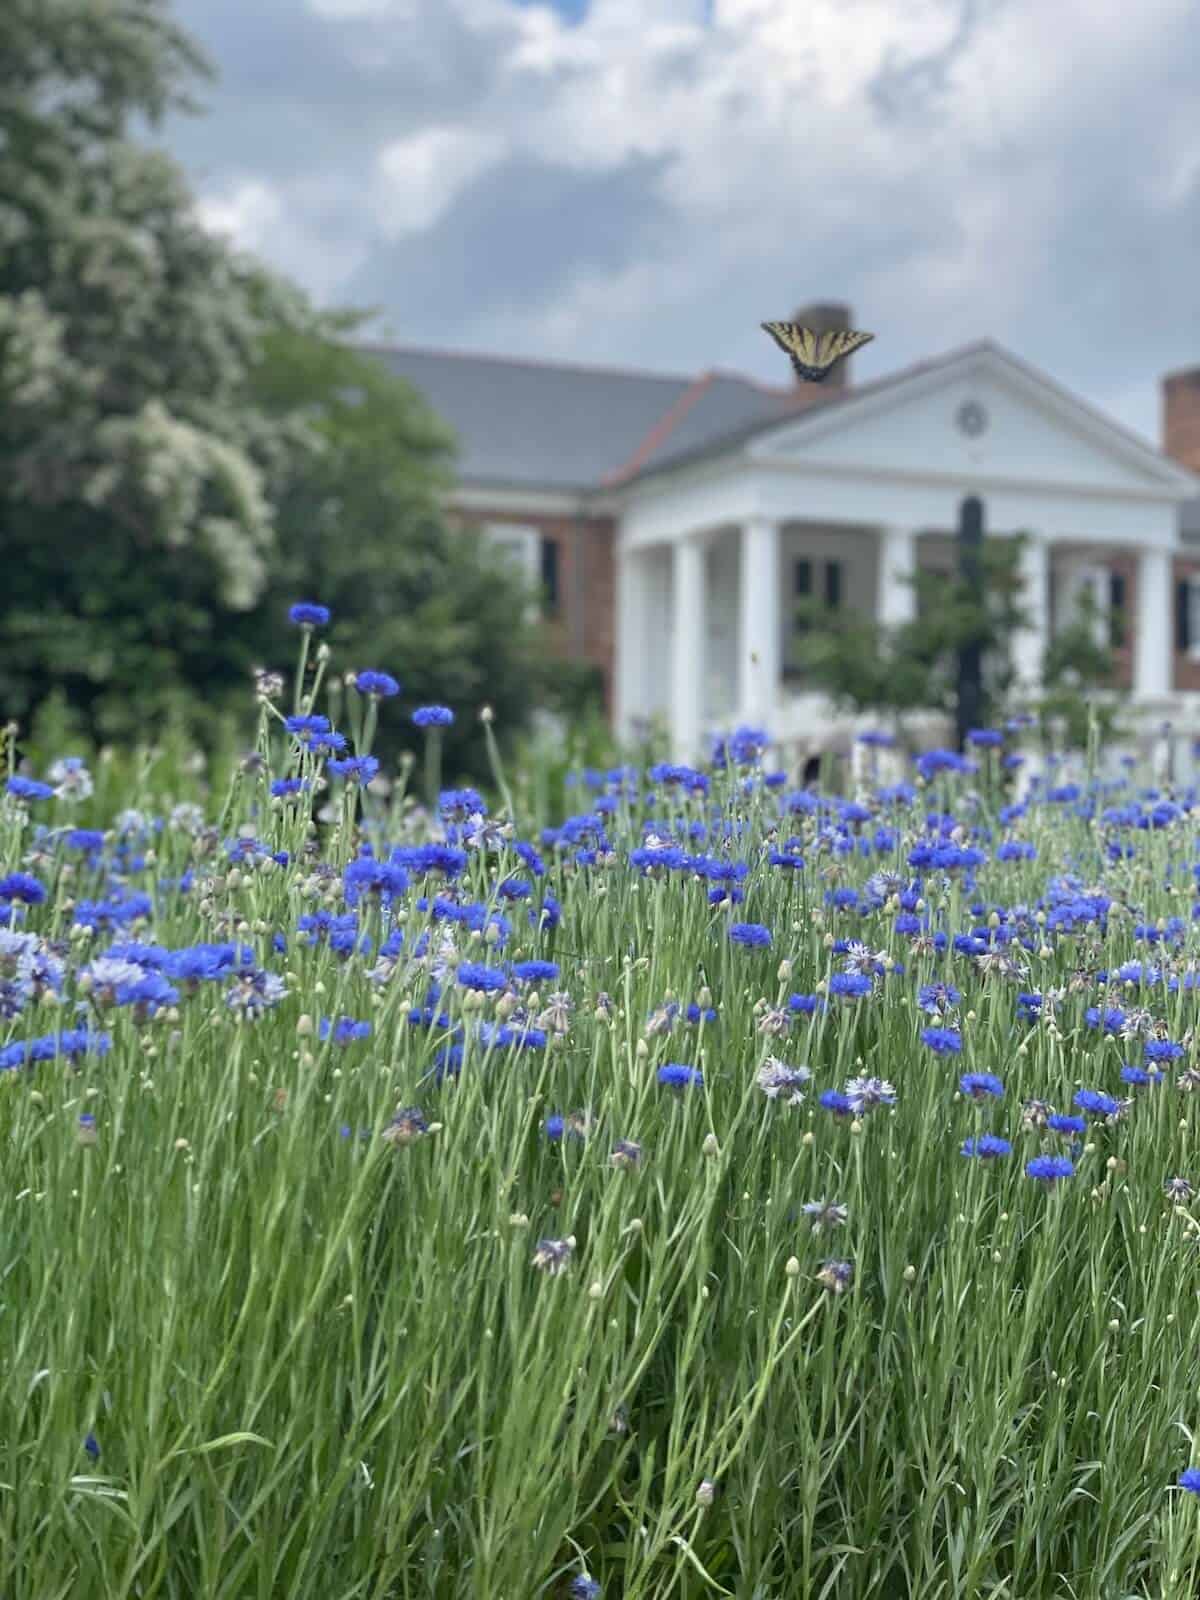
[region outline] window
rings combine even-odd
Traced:
[[[817,609],[820,614],[841,611],[844,588],[843,563],[837,560],[815,561],[806,557],[793,559],[792,568],[792,595],[790,625],[785,636],[787,641],[784,666],[785,676],[793,678],[802,676],[801,655],[801,642],[812,626],[811,611],[814,602],[818,602]]]
[[[1176,651],[1195,660],[1200,660],[1200,573],[1194,573],[1176,583]]]
[[[559,612],[559,546],[556,540],[542,536],[540,548],[540,575],[542,602],[545,616],[556,617]]]
[[[483,532],[493,545],[509,556],[527,585],[534,589],[538,598],[533,614],[548,617],[557,617],[560,607],[560,569],[558,541],[543,535],[535,527],[506,524],[489,524]]]
[[[823,571],[822,596],[825,608],[836,611],[841,607],[843,583],[843,564],[838,561],[826,561],[821,564]],[[807,601],[814,597],[813,579],[814,575],[814,564],[808,557],[795,560],[793,568],[793,591],[795,599]]]
[[[1126,641],[1125,617],[1126,591],[1125,575],[1117,572],[1109,572],[1109,646],[1113,649],[1121,649]]]

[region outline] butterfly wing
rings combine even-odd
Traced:
[[[835,363],[874,338],[874,334],[845,330],[834,330],[820,335],[793,323],[779,322],[764,322],[761,326],[788,355],[797,374],[803,381],[822,382]]]
[[[815,365],[828,368],[874,338],[873,334],[846,330],[826,332],[819,337]]]

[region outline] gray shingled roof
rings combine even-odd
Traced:
[[[392,373],[410,382],[459,439],[457,478],[463,484],[583,492],[651,475],[730,450],[772,424],[809,409],[818,410],[894,385],[991,343],[984,339],[853,389],[770,389],[733,374],[710,373],[698,378],[548,363],[484,355],[359,343],[356,348],[381,360]],[[1184,538],[1200,540],[1199,496],[1180,505],[1180,531]]]
[[[630,461],[658,425],[698,384],[695,378],[541,363],[496,357],[359,344],[360,350],[381,360],[392,373],[409,381],[459,440],[458,478],[464,482],[569,490],[595,489]],[[737,376],[714,375],[684,411],[670,436],[672,447],[700,443],[753,420],[764,421],[787,413],[788,391],[770,391]]]
[[[390,371],[410,382],[459,439],[458,477],[464,482],[569,490],[594,489],[631,459],[650,433],[694,385],[693,378],[539,363],[495,357],[369,345],[358,347],[381,360]],[[720,378],[702,399],[707,431],[719,433],[751,416],[778,412],[781,401],[744,379]],[[682,427],[697,428],[692,414],[683,416]]]

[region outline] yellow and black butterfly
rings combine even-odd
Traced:
[[[788,355],[799,379],[816,383],[823,382],[836,363],[875,337],[870,333],[841,330],[818,333],[790,322],[765,322],[760,325]]]

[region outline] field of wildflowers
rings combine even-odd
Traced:
[[[934,751],[903,780],[839,799],[764,767],[762,733],[738,729],[700,770],[665,764],[580,773],[557,820],[522,817],[496,756],[494,806],[471,790],[440,790],[436,745],[447,708],[410,709],[386,672],[359,672],[344,736],[320,716],[322,607],[294,607],[301,657],[293,689],[262,677],[258,746],[214,805],[151,804],[140,780],[106,812],[86,765],[65,755],[41,774],[9,770],[0,815],[0,1252],[5,1356],[0,1383],[0,1592],[6,1596],[330,1600],[845,1597],[849,1600],[1183,1600],[1200,1592],[1199,1207],[1195,797],[1051,773],[1019,804],[1009,786],[1019,731],[979,732],[971,760]],[[397,785],[371,790],[376,719],[396,714],[424,729],[433,815]]]

